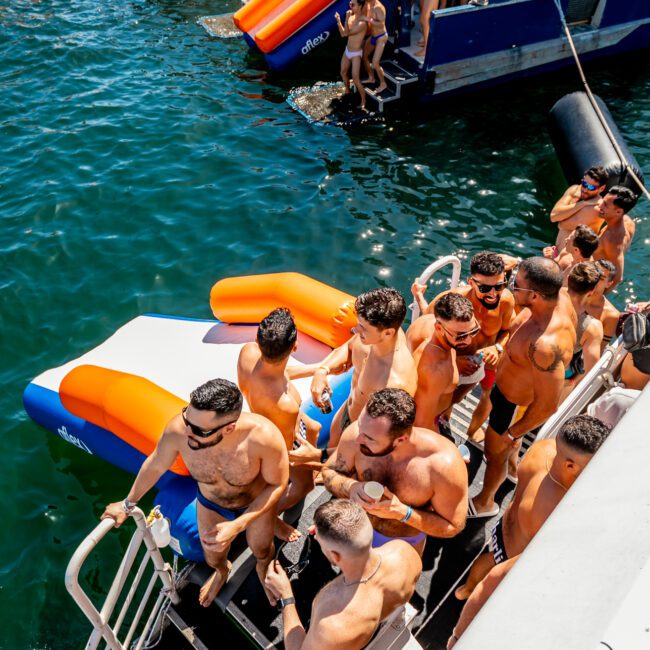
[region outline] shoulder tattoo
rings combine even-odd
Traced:
[[[541,372],[554,372],[562,362],[562,352],[560,348],[557,344],[550,344],[550,350],[553,357],[550,363],[546,367],[538,363],[535,358],[535,354],[537,351],[536,342],[532,342],[528,348],[528,357],[534,368]]]

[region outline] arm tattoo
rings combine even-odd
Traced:
[[[528,357],[535,369],[541,372],[553,372],[562,362],[562,352],[558,345],[554,344],[550,345],[553,355],[553,359],[547,367],[542,366],[535,361],[536,343],[532,342],[529,346],[528,351]]]
[[[350,469],[346,468],[345,459],[339,458],[333,466],[323,468],[331,471],[325,471],[322,475],[324,484],[327,490],[336,496],[342,494],[348,497],[350,486],[355,482],[351,477],[356,473],[354,468]]]

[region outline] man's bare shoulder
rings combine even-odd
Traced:
[[[266,417],[255,413],[241,413],[239,424],[247,430],[246,436],[249,443],[253,443],[263,447],[280,448],[284,451],[286,448],[284,440],[280,431],[277,426]]]
[[[414,427],[413,431],[414,433],[413,440],[420,455],[426,458],[430,466],[440,469],[447,467],[457,466],[459,462],[464,464],[456,446],[449,440],[438,433],[423,427]]]
[[[166,436],[170,441],[178,439],[180,440],[185,438],[186,427],[180,413],[178,413],[169,420],[162,433],[161,437]]]
[[[518,471],[519,476],[523,473],[534,474],[542,470],[546,471],[546,464],[549,454],[554,454],[556,450],[556,444],[555,439],[546,439],[535,442],[526,453],[519,466]]]
[[[535,340],[530,341],[527,350],[527,356],[533,368],[541,372],[547,372],[551,373],[555,371],[566,362],[568,362],[567,356],[572,354],[574,342],[569,334],[561,330],[549,333],[545,333]]]

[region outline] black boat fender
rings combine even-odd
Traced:
[[[624,161],[619,157],[585,92],[574,92],[563,97],[555,103],[549,114],[549,130],[552,142],[565,176],[569,184],[579,183],[585,170],[592,166],[603,165],[609,173],[607,188],[617,185],[627,186],[639,197],[641,189],[626,169],[626,162],[643,182],[643,176],[637,162],[627,146],[607,107],[601,98],[594,96],[623,155]]]

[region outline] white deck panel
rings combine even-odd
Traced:
[[[187,320],[167,317],[139,316],[126,324],[105,341],[85,354],[59,367],[46,371],[33,380],[34,384],[58,392],[61,380],[72,369],[83,364],[91,364],[144,377],[182,399],[188,400],[191,391],[204,382],[214,378],[225,378],[237,383],[237,359],[242,346],[246,343],[255,340],[257,325],[229,325],[216,321]],[[330,351],[329,347],[304,334],[299,333],[297,351],[291,358],[290,365],[300,365],[319,361]],[[310,378],[294,381],[303,399],[309,397]]]

